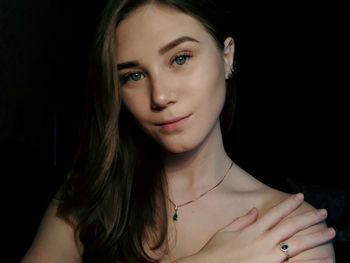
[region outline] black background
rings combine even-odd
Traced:
[[[350,186],[347,182],[349,174],[348,103],[350,47],[349,34],[349,8],[334,1],[323,4],[288,3],[278,4],[261,3],[244,6],[238,1],[232,8],[233,12],[232,22],[236,29],[237,74],[238,92],[236,116],[228,151],[237,163],[260,180],[280,189],[291,192],[310,185],[326,196],[339,193],[349,198]],[[68,1],[48,0],[26,1],[22,0],[10,1],[0,0],[0,168],[2,195],[2,216],[6,233],[3,237],[6,244],[4,252],[11,259],[5,262],[18,262],[31,242],[46,206],[61,182],[64,172],[68,169],[75,141],[78,136],[77,129],[86,77],[88,57],[99,13],[105,1]],[[339,251],[338,262],[342,262],[341,254],[348,247],[349,242],[339,242],[336,247]],[[341,219],[350,222],[349,217]],[[309,201],[313,200],[310,194]]]

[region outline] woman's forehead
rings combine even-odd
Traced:
[[[180,11],[174,8],[162,5],[148,4],[135,10],[120,23],[116,29],[116,35],[117,53],[121,54],[132,50],[145,48],[146,44],[148,48],[152,47],[157,50],[171,41],[182,36],[188,36],[199,40],[207,37],[208,33],[202,24],[197,20],[191,16]]]

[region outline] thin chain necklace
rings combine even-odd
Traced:
[[[179,208],[194,202],[196,201],[208,193],[213,190],[221,184],[224,180],[228,173],[232,167],[233,166],[233,162],[231,162],[230,166],[223,177],[218,183],[208,190],[201,194],[197,197],[196,198],[186,202],[178,205],[173,202],[169,197],[167,197],[170,202],[171,202],[174,207],[174,211],[173,218],[172,216],[173,221],[178,221],[178,216],[177,211],[178,213],[178,208]]]

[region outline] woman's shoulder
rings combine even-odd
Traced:
[[[256,197],[257,197],[261,200],[260,203],[260,217],[264,214],[269,210],[284,200],[285,200],[293,194],[289,193],[267,186],[260,188],[256,193]],[[290,216],[296,216],[296,215],[311,211],[316,211],[316,208],[312,205],[306,201],[304,201],[299,207],[290,214]]]
[[[253,176],[235,164],[232,175],[233,175],[227,185],[229,192],[238,194],[247,197],[243,199],[246,201],[246,205],[250,207],[255,206],[258,208],[260,216],[264,214],[270,209],[289,197],[292,194],[277,189],[269,186],[258,180]],[[303,213],[307,211],[316,210],[313,206],[306,202],[303,202],[301,206],[292,213],[292,215]]]
[[[52,263],[59,262],[75,263],[80,262],[81,248],[80,244],[76,244],[74,227],[70,224],[57,216],[58,202],[54,200],[48,207],[41,222],[35,238],[31,246],[22,260],[21,263],[33,263],[48,262]]]

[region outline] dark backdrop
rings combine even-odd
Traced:
[[[349,74],[349,9],[335,2],[307,6],[303,3],[263,4],[244,6],[238,1],[233,10],[232,24],[236,27],[237,76],[238,92],[236,116],[228,150],[236,162],[259,179],[282,190],[293,192],[303,190],[309,202],[317,206],[324,206],[335,211],[328,223],[336,227],[340,234],[336,244],[339,255],[350,245],[343,240],[349,240],[349,186],[346,182],[349,174],[348,164],[349,152],[348,126],[349,98],[346,91],[350,87]],[[28,1],[20,0],[0,0],[0,170],[2,189],[3,216],[5,231],[5,249],[11,262],[18,262],[32,240],[45,208],[60,184],[63,176],[70,165],[73,147],[78,135],[77,128],[86,78],[88,55],[99,13],[104,1],[69,1],[47,0]]]

